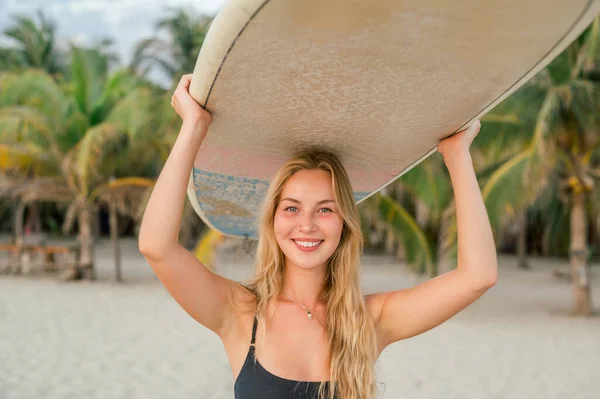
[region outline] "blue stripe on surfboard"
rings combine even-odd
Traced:
[[[194,187],[198,203],[204,215],[216,229],[227,235],[243,236],[255,239],[259,236],[257,230],[258,224],[257,215],[252,214],[254,210],[258,211],[267,191],[269,182],[265,180],[231,176],[202,170],[194,167],[193,171]],[[365,192],[355,192],[354,197],[357,202],[371,193]]]
[[[202,170],[194,167],[194,187],[199,205],[204,215],[215,228],[228,235],[245,236],[252,238],[257,238],[257,221],[253,213],[253,209],[259,209],[260,203],[266,195],[269,182],[265,180],[236,177]]]
[[[368,196],[371,193],[367,192],[354,192],[354,196],[355,202],[357,202]]]

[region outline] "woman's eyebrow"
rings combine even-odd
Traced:
[[[301,204],[301,202],[300,201],[293,198],[285,197],[287,198],[285,198],[281,200],[282,202],[287,200],[288,201],[299,204]],[[334,203],[335,201],[330,199],[326,199],[318,202],[317,201],[317,205],[320,205],[325,203],[332,202]]]

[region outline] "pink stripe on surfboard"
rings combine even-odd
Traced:
[[[254,153],[247,151],[217,147],[202,144],[195,160],[194,167],[206,171],[232,176],[270,181],[278,169],[287,161],[287,157]],[[355,192],[370,192],[377,189],[394,177],[398,175],[399,171],[366,170],[349,166],[345,167],[350,178]]]

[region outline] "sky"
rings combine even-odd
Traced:
[[[113,49],[118,53],[122,64],[128,64],[135,44],[138,40],[154,36],[154,23],[164,15],[166,7],[187,7],[192,12],[215,15],[226,0],[0,0],[0,32],[11,26],[11,15],[18,14],[24,14],[32,16],[40,9],[52,20],[56,23],[59,40],[71,40],[83,45],[88,44],[105,37],[111,37],[114,41]]]

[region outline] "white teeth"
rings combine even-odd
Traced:
[[[313,242],[308,242],[298,241],[294,240],[297,244],[303,247],[313,247],[318,245],[322,242],[321,241]]]

